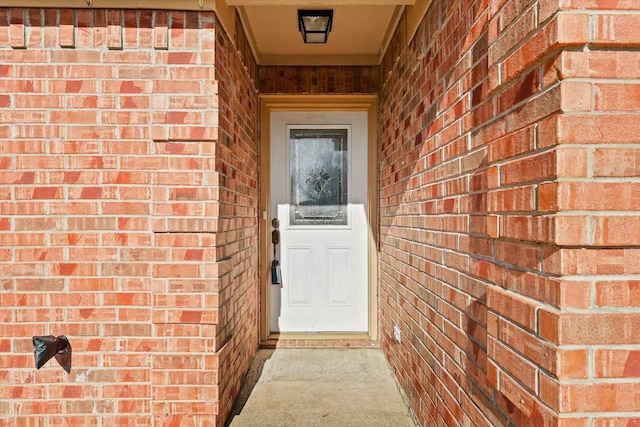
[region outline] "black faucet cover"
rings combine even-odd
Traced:
[[[32,340],[34,347],[34,355],[36,367],[39,370],[46,362],[59,353],[63,353],[69,344],[67,337],[63,335],[56,337],[52,335],[46,336],[34,336]]]

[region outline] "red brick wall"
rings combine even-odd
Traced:
[[[309,94],[313,95],[322,94],[377,94],[380,86],[379,67],[373,66],[258,66],[258,79],[257,83],[259,92],[263,94]]]
[[[213,13],[116,10],[0,9],[0,366],[0,423],[40,423],[45,417],[50,424],[141,424],[220,425],[226,417],[248,362],[257,347],[257,95],[240,58]],[[34,366],[31,335],[67,334],[73,349],[71,374],[66,374],[54,359],[37,372]]]
[[[382,344],[419,418],[424,425],[518,425],[625,426],[640,422],[640,315],[637,287],[639,269],[638,182],[639,117],[637,30],[640,19],[640,7],[635,1],[449,0],[434,2],[412,40],[406,42],[398,32],[382,65],[380,128],[380,207],[381,211],[380,316]],[[402,343],[393,341],[394,324],[402,330]]]
[[[215,147],[216,168],[219,178],[218,206],[206,214],[219,217],[216,246],[218,263],[228,265],[229,270],[226,274],[219,271],[219,335],[229,341],[228,350],[221,359],[221,374],[219,382],[222,420],[226,419],[231,410],[245,374],[259,345],[259,272],[258,197],[259,179],[258,156],[258,99],[255,83],[251,78],[256,72],[248,73],[236,49],[224,32],[218,30],[216,38],[216,80],[221,82],[218,99],[220,112],[219,140]],[[251,65],[252,57],[244,57]],[[236,33],[237,39],[244,36],[240,33]]]
[[[548,6],[541,9],[541,14],[562,17],[564,30],[576,33],[574,39],[580,40],[579,49],[569,49],[548,59],[543,65],[544,78],[549,81],[562,79],[562,105],[565,113],[551,118],[549,126],[556,129],[556,139],[549,142],[558,144],[557,181],[539,190],[540,209],[556,214],[557,246],[545,251],[543,261],[548,272],[564,276],[560,307],[539,312],[541,335],[562,349],[558,354],[562,383],[546,389],[547,398],[559,412],[571,414],[584,421],[575,425],[612,426],[630,426],[640,423],[640,300],[638,292],[640,268],[640,205],[637,201],[640,194],[640,164],[638,160],[640,137],[640,83],[638,26],[640,22],[640,3],[633,1],[576,1],[561,5],[558,11]],[[580,31],[570,30],[572,23],[580,24]]]

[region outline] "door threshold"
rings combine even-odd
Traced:
[[[331,347],[336,348],[378,348],[379,344],[377,340],[372,340],[368,333],[272,333],[265,340],[260,343],[260,348],[327,348]]]

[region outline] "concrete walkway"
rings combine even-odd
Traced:
[[[261,426],[368,426],[411,427],[415,426],[399,390],[394,376],[381,351],[377,349],[278,349],[259,351],[252,365],[240,394],[235,417],[230,418],[230,427]]]

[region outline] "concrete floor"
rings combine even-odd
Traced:
[[[230,427],[259,426],[368,426],[415,427],[414,423],[391,370],[380,349],[284,349],[268,350],[259,350],[247,376],[235,409],[230,418]]]

